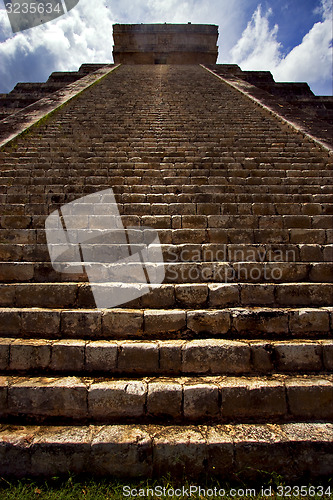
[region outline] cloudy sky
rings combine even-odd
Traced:
[[[13,35],[4,5],[4,0],[0,0],[0,92],[9,92],[17,82],[28,82],[45,81],[52,71],[76,71],[83,62],[112,62],[112,24],[117,23],[152,23],[156,22],[183,23],[187,22],[217,24],[219,28],[219,63],[238,63],[243,70],[271,70],[276,81],[307,81],[316,95],[332,95],[332,0],[80,0],[79,4],[66,14],[48,23]]]

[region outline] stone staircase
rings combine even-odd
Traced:
[[[74,473],[142,477],[160,474],[256,478],[264,471],[282,473],[286,478],[325,477],[332,471],[333,363],[332,254],[332,153],[285,124],[201,66],[121,66],[1,150],[0,301],[0,474],[17,476]],[[112,187],[125,226],[157,228],[162,246],[166,277],[162,286],[152,286],[150,293],[114,309],[97,309],[85,274],[60,274],[52,268],[46,243],[45,222],[48,215],[68,202]]]

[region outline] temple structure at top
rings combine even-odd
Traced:
[[[217,42],[218,38],[218,26],[214,25],[194,24],[166,24],[115,24],[113,27],[113,36],[114,40],[113,57],[116,64],[120,63],[125,64],[215,64],[217,60],[218,52]]]

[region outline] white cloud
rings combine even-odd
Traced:
[[[258,6],[237,44],[231,49],[230,53],[232,62],[239,64],[245,70],[257,70],[264,69],[268,70],[273,68],[277,64],[281,57],[280,52],[281,46],[277,40],[278,26],[276,25],[271,29],[269,25],[269,18],[272,14],[271,8],[263,15],[261,5]]]
[[[4,36],[9,36],[5,41],[0,44],[0,58],[2,62],[0,70],[0,79],[2,88],[9,90],[19,81],[45,81],[52,71],[76,70],[84,62],[112,62],[112,33],[113,15],[111,10],[106,7],[104,0],[81,0],[77,6],[66,15],[44,25],[10,36],[11,32],[8,19],[5,10],[0,10],[0,27]]]
[[[267,70],[271,71],[276,81],[307,81],[316,94],[332,94],[331,82],[333,61],[332,56],[332,6],[330,0],[322,0],[320,9],[316,11],[321,13],[323,21],[315,23],[311,29],[304,37],[301,43],[284,56],[282,52],[282,47],[278,40],[278,25],[270,29],[269,20],[272,13],[271,8],[263,14],[260,4],[256,10],[238,42],[230,51],[231,61],[240,65],[243,70]]]

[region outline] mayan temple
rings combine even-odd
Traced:
[[[217,64],[218,26],[185,24],[181,25],[162,24],[114,25],[113,64],[85,64],[76,72],[53,72],[46,83],[18,83],[10,93],[0,95],[1,224],[0,229],[0,476],[55,476],[66,473],[139,478],[173,476],[256,479],[263,472],[282,474],[287,480],[325,478],[333,471],[333,419],[332,197],[332,98],[315,96],[306,83],[277,83],[268,71],[243,71],[235,64]],[[109,246],[146,249],[147,262],[141,256],[142,268],[163,272],[163,282],[138,279],[135,265],[126,267],[127,282],[119,288],[119,304],[111,308],[97,301],[109,283],[89,278],[81,243],[71,241],[66,217],[78,199],[82,210],[76,220],[95,235],[102,223],[107,231],[109,215],[91,201],[107,190],[113,193],[120,215]],[[49,241],[61,234],[81,259],[80,266],[56,267],[50,256]],[[117,261],[108,262],[108,245],[103,244],[105,258],[93,257],[97,269],[117,269]],[[131,300],[121,304],[123,290],[129,290]],[[59,227],[46,222],[59,220]]]

